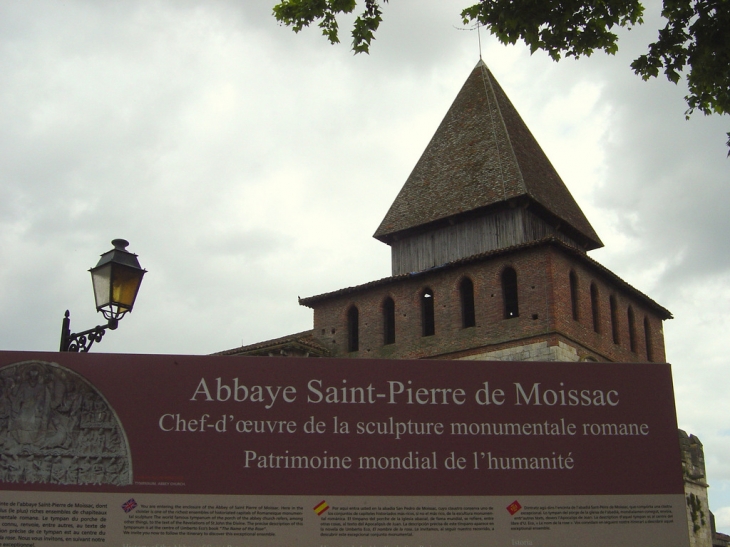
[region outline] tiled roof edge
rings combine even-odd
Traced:
[[[234,355],[245,352],[260,350],[270,347],[277,347],[287,343],[293,343],[319,351],[326,353],[327,349],[319,344],[313,337],[313,330],[308,330],[297,333],[248,345],[226,350],[212,354],[217,356]]]

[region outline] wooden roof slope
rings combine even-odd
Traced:
[[[486,65],[480,60],[471,73],[403,187],[374,235],[379,240],[389,243],[404,232],[500,204],[519,198],[526,199],[534,210],[558,224],[588,250],[604,246],[601,241],[522,119]]]

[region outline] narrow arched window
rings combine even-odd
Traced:
[[[509,266],[502,272],[502,285],[504,308],[504,318],[519,317],[518,296],[517,275],[515,270]]]
[[[473,282],[466,276],[461,282],[459,286],[461,304],[462,322],[462,327],[465,328],[474,327],[476,323],[475,318],[474,289]]]
[[[596,333],[600,333],[600,305],[599,294],[598,289],[595,283],[591,283],[590,289],[591,303],[592,316],[593,324],[593,328]]]
[[[619,331],[618,312],[616,300],[614,295],[611,295],[609,300],[610,306],[610,312],[613,341],[616,345],[620,343]]]
[[[636,341],[635,318],[633,308],[629,304],[628,311],[628,322],[629,334],[630,350],[635,353],[637,352],[636,345]]]
[[[421,294],[422,333],[422,336],[431,336],[435,334],[435,317],[434,292],[429,288],[425,288]]]
[[[383,329],[384,345],[392,344],[395,343],[395,304],[393,298],[387,297],[383,303]]]
[[[572,316],[575,321],[579,320],[578,292],[578,281],[577,276],[572,269],[569,275],[570,290],[571,304]]]
[[[359,312],[357,307],[353,305],[348,309],[347,316],[348,351],[349,352],[359,351]]]
[[[646,351],[646,356],[648,361],[653,361],[653,354],[651,332],[650,323],[648,318],[646,315],[644,318],[644,332]]]

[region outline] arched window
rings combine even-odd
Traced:
[[[646,356],[648,361],[653,361],[653,354],[651,334],[651,330],[649,320],[646,315],[644,318],[644,333],[646,349]]]
[[[591,283],[590,289],[591,303],[592,316],[593,324],[593,328],[596,333],[600,333],[600,305],[599,294],[598,289],[595,283]]]
[[[628,311],[628,322],[629,334],[630,350],[635,353],[637,352],[636,345],[636,341],[635,318],[633,308],[629,304]]]
[[[348,309],[347,316],[348,349],[348,352],[359,351],[359,315],[358,308],[353,305]]]
[[[387,297],[383,303],[383,327],[384,345],[392,344],[395,343],[395,304],[393,298]]]
[[[435,311],[434,298],[434,292],[429,288],[425,288],[421,294],[422,331],[422,336],[431,336],[435,334],[435,319],[434,315]]]
[[[570,289],[571,304],[572,316],[575,321],[579,320],[578,292],[578,281],[577,276],[574,271],[571,270],[569,275]]]
[[[504,308],[504,318],[511,318],[519,316],[518,299],[517,274],[513,268],[507,266],[502,274],[502,285]]]
[[[466,276],[460,283],[459,288],[461,304],[462,320],[462,327],[465,328],[474,327],[476,323],[475,318],[474,289],[473,282]]]
[[[613,341],[616,345],[620,343],[619,331],[618,314],[617,306],[615,296],[611,295],[609,300],[610,306],[610,312],[611,322]]]

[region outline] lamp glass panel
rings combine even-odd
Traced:
[[[139,270],[123,267],[117,265],[113,274],[111,291],[112,295],[112,302],[118,305],[121,311],[127,311],[132,309],[141,281],[142,276]]]
[[[109,304],[110,300],[111,273],[111,264],[108,264],[92,271],[92,280],[96,304],[97,309]]]

